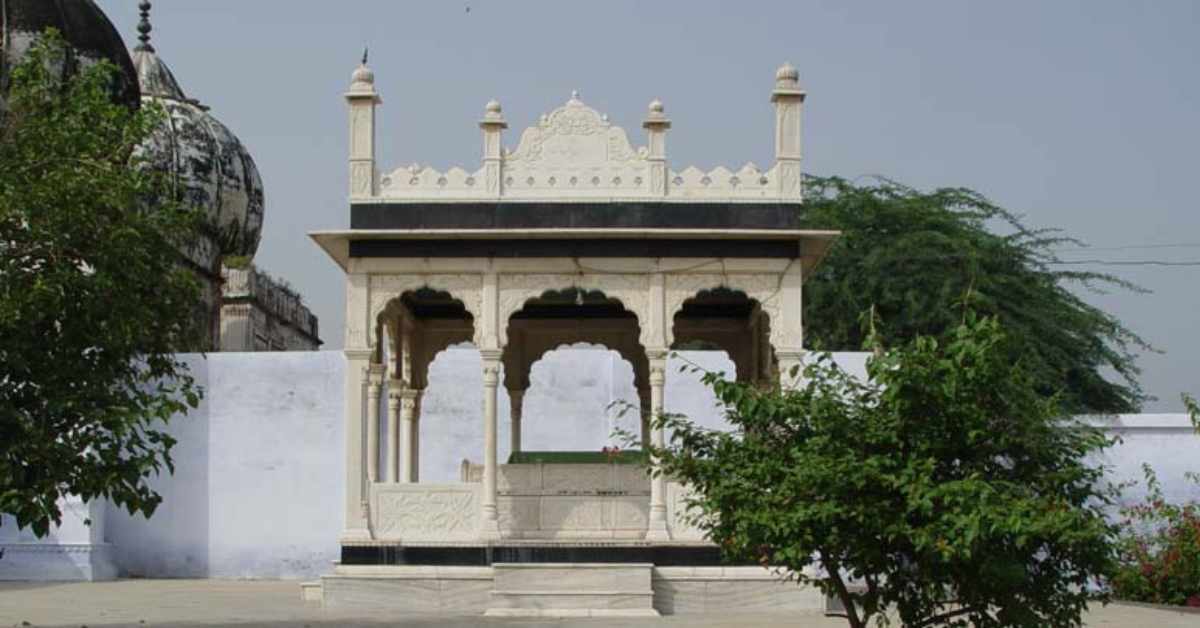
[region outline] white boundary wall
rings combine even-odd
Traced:
[[[342,428],[344,360],[340,352],[226,353],[186,357],[207,395],[200,409],[173,422],[168,430],[180,440],[174,451],[176,474],[154,481],[165,501],[150,521],[101,504],[71,504],[63,527],[41,542],[18,530],[7,517],[0,529],[0,579],[62,580],[110,577],[114,574],[145,577],[310,578],[330,572],[337,557],[343,502],[343,443]],[[611,443],[614,426],[636,431],[633,414],[621,419],[610,405],[614,399],[636,403],[631,367],[611,351],[577,348],[553,352],[535,366],[525,401],[523,428],[525,449],[597,449]],[[456,481],[462,459],[482,460],[482,375],[477,351],[450,348],[432,366],[421,418],[420,475],[423,482]],[[1105,462],[1114,467],[1113,480],[1141,479],[1142,462],[1153,465],[1170,499],[1200,499],[1200,489],[1183,481],[1184,471],[1200,471],[1200,440],[1183,414],[1153,414],[1100,419],[1125,441],[1108,452]],[[677,360],[668,370],[667,411],[684,413],[708,427],[725,425],[711,392],[692,374],[678,371],[685,363]],[[683,352],[684,358],[711,370],[732,372],[734,366],[719,352]],[[500,409],[500,460],[508,458],[508,401],[502,387]],[[852,372],[863,374],[864,354],[837,354],[837,361]],[[81,524],[88,515],[99,524],[89,528]]]

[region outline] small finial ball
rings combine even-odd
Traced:
[[[486,103],[485,107],[485,111],[489,113],[493,113],[498,114],[502,112],[502,107],[498,100],[492,99]]]
[[[362,64],[355,70],[352,76],[352,83],[366,86],[373,85],[375,79],[374,72],[369,67],[364,64]]]
[[[779,83],[796,84],[799,80],[799,71],[791,64],[786,62],[781,66],[779,67],[776,73],[776,82]]]
[[[664,112],[664,104],[657,98],[649,103],[649,111],[652,113],[658,113],[660,114]]]

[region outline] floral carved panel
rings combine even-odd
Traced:
[[[478,485],[463,485],[377,484],[372,487],[376,505],[372,510],[373,528],[378,539],[385,540],[446,540],[475,538],[477,532],[479,513]]]

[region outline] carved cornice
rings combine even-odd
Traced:
[[[499,152],[499,159],[493,158],[476,167],[453,167],[443,172],[417,163],[382,175],[376,198],[394,200],[460,200],[501,198],[555,200],[592,199],[741,200],[800,200],[798,163],[781,163],[765,171],[750,162],[735,171],[720,166],[706,171],[692,166],[677,172],[665,169],[664,157],[651,157],[649,147],[631,145],[626,131],[574,95],[565,104],[539,118],[535,124],[522,132],[516,150]],[[352,166],[352,188],[356,197],[371,194],[371,172]]]

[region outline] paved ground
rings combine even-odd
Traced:
[[[789,618],[754,616],[681,616],[650,620],[494,620],[477,617],[415,617],[393,618],[366,617],[327,612],[315,605],[302,603],[297,582],[184,580],[132,580],[104,583],[43,584],[39,583],[0,583],[0,628],[15,626],[138,626],[297,626],[397,626],[407,628],[463,628],[477,626],[531,626],[551,628],[629,628],[667,626],[686,626],[690,628],[740,628],[745,627],[844,628],[844,620],[810,616]],[[1137,628],[1200,628],[1200,614],[1165,611],[1125,606],[1112,606],[1090,613],[1088,627]]]

